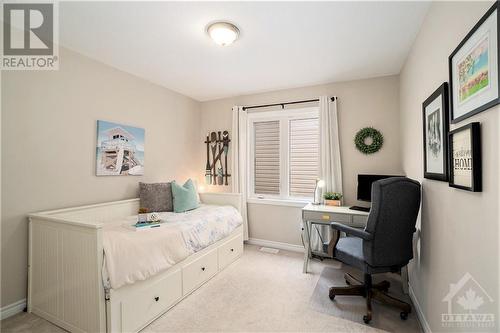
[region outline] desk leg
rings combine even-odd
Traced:
[[[408,267],[407,265],[401,268],[401,275],[402,287],[404,294],[409,294],[408,277]]]
[[[304,236],[305,234],[304,240],[304,244],[305,248],[304,251],[305,255],[304,256],[303,273],[307,273],[308,263],[309,259],[311,255],[310,238],[310,225],[309,221],[303,221],[304,231]]]

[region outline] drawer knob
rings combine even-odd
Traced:
[[[157,296],[158,297],[154,297],[155,301],[158,302],[160,298]]]
[[[202,271],[205,271],[205,267],[201,267]]]
[[[232,252],[234,252],[234,249],[232,248],[229,250]]]

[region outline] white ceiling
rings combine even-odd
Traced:
[[[62,45],[122,70],[136,75],[201,101],[252,93],[332,82],[396,74],[400,71],[429,6],[426,2],[143,2],[60,2],[60,41]],[[240,39],[231,46],[221,47],[212,42],[205,32],[206,25],[215,20],[230,20],[241,29]]]

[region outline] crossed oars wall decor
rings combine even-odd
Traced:
[[[217,185],[228,185],[228,178],[232,175],[228,174],[227,163],[227,156],[229,152],[229,146],[230,140],[228,131],[222,131],[215,132],[207,133],[205,144],[207,156],[206,164],[205,179],[206,184]]]

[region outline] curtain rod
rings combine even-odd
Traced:
[[[289,102],[279,103],[262,105],[250,106],[245,106],[243,107],[243,111],[249,110],[250,109],[261,108],[277,106],[281,106],[283,110],[286,104],[287,105],[298,104],[314,102],[319,102],[319,99],[311,99],[309,100],[305,100]],[[335,97],[331,97],[330,100],[333,102],[335,99]]]

